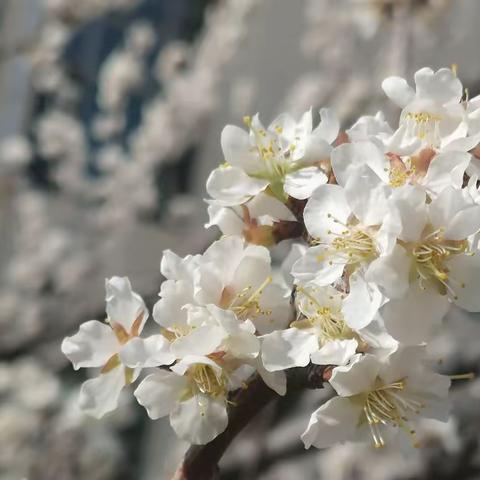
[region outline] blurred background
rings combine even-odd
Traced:
[[[282,110],[297,115],[310,107],[333,106],[347,127],[359,114],[374,114],[381,108],[394,123],[399,112],[386,102],[379,84],[386,75],[408,76],[423,65],[436,68],[458,64],[458,74],[473,97],[480,92],[480,0],[0,0],[0,480],[169,480],[186,446],[176,439],[166,420],[152,422],[127,394],[119,410],[100,421],[83,416],[75,405],[83,373],[75,373],[60,351],[61,338],[74,332],[82,321],[104,317],[104,277],[127,274],[152,308],[160,283],[159,263],[162,250],[170,247],[180,254],[201,252],[219,233],[203,229],[206,216],[204,184],[209,171],[222,161],[219,138],[225,123],[240,123],[243,115],[259,112],[266,123]],[[426,424],[425,448],[403,459],[399,453],[340,445],[327,451],[304,450],[299,438],[311,411],[332,392],[316,391],[277,400],[237,440],[223,460],[222,480],[295,480],[480,479],[480,380],[457,382],[453,390],[453,417],[449,425]],[[480,359],[480,324],[476,318],[454,311],[433,346],[445,373],[477,372]]]

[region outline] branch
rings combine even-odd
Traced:
[[[229,410],[229,421],[227,429],[211,442],[205,445],[192,445],[185,454],[184,460],[173,480],[215,480],[219,478],[219,471],[218,464],[224,453],[230,444],[246,425],[268,404],[278,395],[266,385],[257,374],[249,383],[247,389],[235,392],[231,398],[232,405]],[[297,391],[307,389],[317,389],[323,387],[323,383],[328,377],[330,366],[309,365],[303,368],[295,368],[287,370],[287,392]]]

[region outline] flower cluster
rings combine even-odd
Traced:
[[[225,162],[212,172],[207,182],[209,225],[217,225],[224,235],[202,254],[182,258],[165,250],[160,269],[165,278],[152,314],[159,327],[152,336],[140,336],[148,316],[147,307],[126,278],[114,277],[106,281],[107,322],[84,322],[77,334],[64,340],[62,350],[76,367],[99,367],[99,376],[82,384],[80,406],[97,417],[115,409],[122,387],[136,381],[142,369],[153,369],[136,387],[135,397],[153,419],[169,415],[172,426],[178,436],[194,444],[208,443],[228,427],[228,410],[236,408],[229,393],[247,387],[254,373],[281,396],[287,394],[286,370],[294,367],[327,366],[324,377],[338,394],[314,411],[302,436],[305,446],[321,447],[365,438],[378,448],[390,443],[419,446],[415,426],[421,418],[447,419],[450,377],[435,373],[427,353],[427,344],[453,303],[470,312],[480,311],[478,235],[480,228],[479,161],[475,154],[480,138],[480,97],[469,100],[454,70],[421,68],[415,75],[415,90],[403,78],[387,77],[382,86],[387,96],[402,108],[398,129],[392,129],[381,114],[362,117],[344,132],[330,109],[320,109],[320,122],[315,128],[311,109],[297,121],[283,113],[266,128],[257,116],[244,118],[247,130],[227,125],[220,136]],[[290,242],[291,249],[282,266],[283,278],[272,270],[270,250],[281,242]]]

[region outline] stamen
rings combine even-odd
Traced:
[[[188,372],[188,375],[192,381],[193,387],[202,393],[215,397],[226,395],[227,389],[227,381],[223,373],[218,375],[210,365],[198,364],[191,367]]]
[[[468,372],[470,373],[452,375],[448,375],[451,380],[472,380],[475,378],[475,374],[472,372]]]
[[[401,428],[411,438],[413,446],[418,447],[419,444],[414,430],[410,428],[408,424],[409,420],[408,417],[409,413],[418,414],[426,405],[412,397],[407,397],[404,392],[405,386],[405,380],[399,380],[390,384],[378,386],[367,394],[364,400],[364,405],[363,410],[365,415],[365,419],[369,426],[375,448],[382,448],[385,444],[380,429],[380,425],[388,425]]]
[[[247,286],[234,296],[226,308],[232,310],[239,318],[243,318],[247,316],[267,315],[271,315],[272,311],[269,309],[262,309],[260,306],[260,298],[264,290],[272,281],[272,277],[268,276],[260,286],[256,290],[251,293],[252,288],[251,284]],[[226,303],[224,300],[222,304]],[[249,296],[245,299],[248,294]]]
[[[464,283],[456,280],[452,277],[446,263],[452,255],[464,254],[468,254],[469,250],[468,242],[465,240],[460,241],[444,240],[443,235],[444,229],[437,229],[424,237],[423,242],[413,247],[412,252],[416,265],[417,274],[420,281],[420,285],[422,289],[426,288],[425,282],[432,284],[443,294],[448,293],[456,299],[457,296],[451,284],[457,284],[462,288],[466,287]]]
[[[303,295],[308,299],[308,303],[312,308],[312,312],[306,314],[300,318],[294,321],[289,326],[300,329],[314,329],[315,332],[321,345],[333,340],[339,340],[356,338],[356,334],[345,322],[341,311],[328,306],[322,305],[314,295],[314,289],[310,288],[311,292],[304,288],[298,286],[297,291],[297,295]]]
[[[432,146],[436,146],[440,144],[441,138],[439,128],[439,124],[442,119],[439,115],[432,114],[428,112],[408,112],[405,117],[407,125],[407,131],[409,135],[413,136],[426,141]]]

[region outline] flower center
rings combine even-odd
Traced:
[[[442,118],[438,115],[433,114],[426,112],[408,112],[406,115],[406,120],[407,132],[409,135],[428,142],[431,146],[439,146],[441,139],[439,128]]]
[[[448,259],[453,255],[467,253],[469,249],[467,240],[454,241],[452,240],[445,240],[442,235],[442,230],[438,229],[425,237],[423,242],[414,246],[412,250],[412,254],[415,260],[417,277],[419,279],[421,288],[426,288],[426,282],[437,288],[441,294],[445,295],[449,291],[455,296],[451,286],[452,279],[447,265]],[[466,284],[457,281],[462,289]]]
[[[353,264],[374,258],[377,254],[373,239],[369,234],[362,230],[357,228],[345,230],[332,241],[331,246],[334,253],[345,255],[348,264]]]
[[[292,161],[291,156],[292,152],[297,148],[294,143],[286,145],[279,136],[283,133],[283,129],[279,124],[274,127],[276,135],[269,132],[262,128],[258,128],[253,125],[251,117],[248,116],[243,119],[245,124],[253,134],[255,139],[255,146],[251,147],[253,152],[258,151],[264,167],[253,175],[253,177],[270,180],[273,182],[283,180],[286,175],[297,168]]]
[[[222,308],[231,310],[236,314],[239,319],[245,319],[248,317],[254,317],[260,315],[271,315],[272,311],[268,309],[262,309],[260,305],[260,299],[266,286],[272,282],[272,277],[268,276],[264,281],[257,289],[253,290],[252,286],[248,285],[239,292],[234,295],[229,287],[227,287],[223,290],[219,305]]]
[[[381,448],[385,446],[385,442],[381,434],[380,425],[388,425],[401,428],[410,436],[414,447],[418,447],[419,445],[415,435],[415,431],[408,427],[408,414],[412,414],[418,415],[421,409],[425,407],[425,404],[413,398],[407,396],[404,391],[406,382],[402,379],[387,385],[379,386],[367,394],[364,401],[363,411],[365,416],[364,420],[368,423],[375,448]]]
[[[293,321],[289,326],[299,329],[314,329],[321,346],[330,341],[337,340],[351,339],[356,337],[355,333],[348,326],[345,322],[342,314],[340,310],[327,306],[322,305],[314,296],[314,292],[310,292],[306,289],[299,287],[296,293],[305,296],[311,311],[305,314],[304,318]]]
[[[192,383],[192,391],[198,391],[213,397],[225,396],[228,390],[227,387],[227,380],[223,373],[219,374],[216,373],[212,366],[203,364],[197,364],[189,368],[188,375]]]

